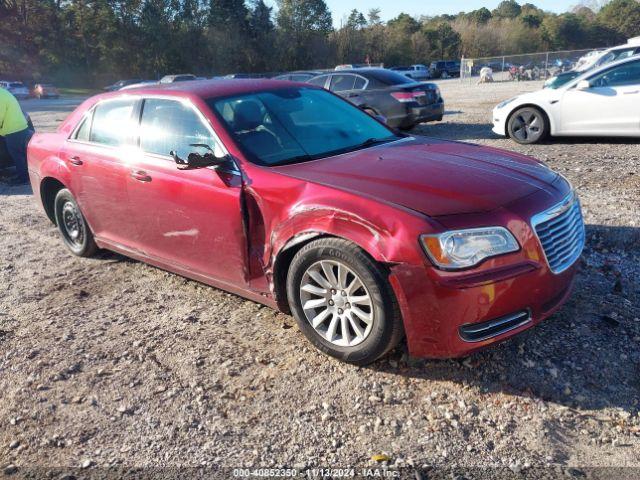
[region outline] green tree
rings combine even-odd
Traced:
[[[479,24],[486,24],[492,17],[491,11],[490,11],[485,7],[481,8],[473,11],[467,14],[467,17],[472,21]]]
[[[346,23],[346,27],[352,29],[357,30],[361,29],[365,27],[367,23],[367,21],[362,13],[355,9],[353,9],[350,13]]]
[[[369,26],[377,25],[381,25],[382,21],[380,16],[381,10],[378,8],[373,8],[371,9],[370,9],[367,15],[367,21]]]
[[[590,40],[583,20],[579,17],[573,14],[565,14],[557,16],[548,16],[544,19],[541,27],[543,38],[550,49],[577,49],[590,47]]]
[[[288,69],[295,69],[316,67],[325,63],[328,52],[326,37],[332,30],[332,21],[331,14],[324,0],[278,0],[278,12],[276,18],[276,22],[279,29],[281,55],[280,60],[282,67]]]
[[[640,34],[640,2],[633,0],[612,0],[599,11],[596,18],[603,25],[612,29],[629,38],[636,36]]]
[[[272,68],[274,55],[273,54],[273,46],[275,42],[275,28],[272,19],[272,8],[266,5],[265,0],[256,0],[250,12],[249,19],[249,26],[251,42],[251,47],[249,51],[249,70],[256,72],[266,71]]]
[[[210,0],[208,9],[206,33],[208,48],[209,63],[217,73],[241,72],[246,70],[250,62],[247,51],[250,42],[249,35],[249,12],[243,0]]]
[[[387,22],[385,33],[385,42],[386,46],[385,55],[385,63],[392,64],[406,64],[413,63],[419,59],[414,58],[412,36],[421,29],[421,24],[413,17],[405,13],[402,13],[393,19]]]
[[[519,16],[521,12],[521,6],[514,0],[503,0],[492,12],[493,16],[505,18],[515,18]]]

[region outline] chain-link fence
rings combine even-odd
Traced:
[[[599,50],[593,49],[573,50],[502,56],[470,59],[465,57],[461,61],[461,70],[460,75],[461,81],[473,82],[488,81],[501,82],[510,81],[543,80],[563,72],[571,70],[588,59],[587,55],[591,55]],[[491,69],[490,79],[486,76],[487,68]],[[486,73],[481,78],[481,73]]]

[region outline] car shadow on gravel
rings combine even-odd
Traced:
[[[635,145],[640,143],[639,138],[623,137],[553,137],[545,140],[543,144],[573,145],[582,144],[586,144],[605,145],[609,144],[614,145]]]
[[[14,186],[9,185],[0,180],[0,196],[17,196],[32,195],[32,190],[30,185],[26,184]]]
[[[559,311],[537,326],[505,342],[475,354],[465,359],[449,360],[406,359],[406,346],[397,349],[388,360],[382,360],[369,367],[380,371],[427,381],[451,381],[466,387],[476,388],[482,393],[500,393],[540,399],[579,409],[600,409],[617,407],[633,414],[640,410],[640,228],[588,225],[587,241],[573,293],[568,301]]]
[[[502,138],[492,132],[492,124],[476,124],[456,122],[450,122],[446,121],[439,123],[430,123],[418,125],[407,133],[415,135],[420,135],[448,140],[467,141],[494,139]]]
[[[484,124],[453,122],[446,121],[438,123],[429,123],[421,124],[415,127],[407,133],[415,135],[420,135],[447,140],[464,141],[497,140],[505,140],[505,137],[495,134],[492,130],[492,124]],[[590,145],[634,145],[639,143],[638,138],[624,137],[551,137],[536,145],[581,145],[585,144]],[[518,146],[514,141],[513,146]]]

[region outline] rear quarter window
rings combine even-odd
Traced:
[[[73,138],[76,140],[81,141],[88,142],[90,137],[92,115],[93,111],[90,114],[86,115],[81,122],[79,128],[77,129]]]
[[[135,130],[135,125],[132,118],[132,114],[134,109],[134,100],[125,99],[120,100],[112,100],[106,101],[97,105],[94,111],[92,124],[90,134],[90,142],[111,146],[120,146],[130,143],[132,134]]]

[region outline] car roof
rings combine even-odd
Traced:
[[[626,44],[619,45],[612,47],[611,47],[602,51],[604,53],[621,50],[626,50],[640,47],[640,44],[634,43],[628,43]]]
[[[294,85],[309,88],[314,88],[307,83],[267,79],[223,79],[196,80],[188,82],[181,82],[162,84],[155,84],[122,91],[112,92],[102,94],[98,97],[105,98],[116,97],[120,95],[166,95],[179,97],[184,96],[193,96],[203,98],[216,98],[258,92],[280,88],[290,88]]]
[[[358,74],[363,74],[381,72],[386,72],[391,70],[387,69],[376,67],[364,67],[360,68],[354,68],[344,69],[336,71],[334,70],[325,72],[320,75],[330,74],[334,75],[338,75],[347,73]]]

